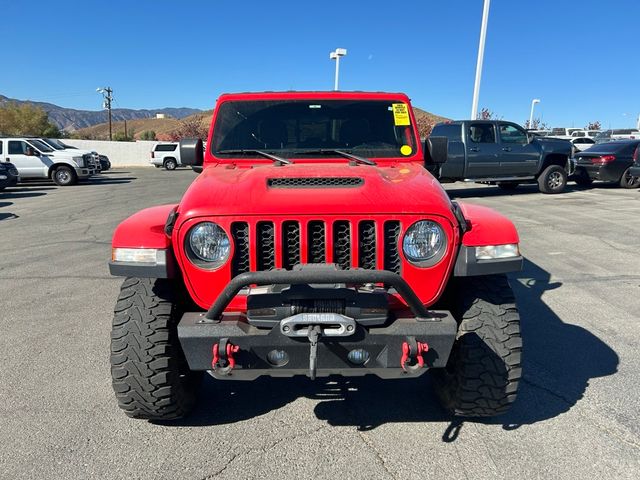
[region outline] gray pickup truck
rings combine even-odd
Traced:
[[[430,137],[448,137],[448,155],[446,163],[436,163],[427,158],[425,164],[426,168],[442,182],[470,181],[495,184],[506,190],[512,190],[522,183],[537,183],[542,193],[561,193],[566,185],[570,167],[569,159],[572,155],[572,146],[569,141],[535,136],[514,123],[505,121],[485,120],[465,120],[435,124]]]

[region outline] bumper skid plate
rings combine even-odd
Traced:
[[[297,315],[282,320],[278,326],[270,329],[256,328],[237,316],[234,320],[208,321],[198,312],[185,313],[178,326],[178,334],[181,345],[191,370],[206,370],[219,379],[252,380],[261,376],[288,377],[299,375],[307,375],[311,377],[332,375],[355,376],[374,374],[383,378],[400,378],[409,375],[420,375],[428,368],[441,368],[446,365],[457,330],[457,323],[448,311],[431,311],[429,319],[419,318],[398,318],[387,326],[367,328],[347,317],[331,314],[321,318],[314,315],[303,316]],[[221,343],[238,347],[234,355],[234,370],[212,371],[212,346]],[[428,344],[428,348],[421,355],[424,368],[416,369],[405,368],[406,346],[408,344]]]

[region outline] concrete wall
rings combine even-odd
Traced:
[[[148,166],[152,166],[150,163],[151,157],[150,153],[154,145],[159,142],[153,141],[119,142],[113,141],[86,140],[68,139],[63,139],[63,142],[81,149],[94,150],[100,154],[105,155],[109,158],[113,167]]]

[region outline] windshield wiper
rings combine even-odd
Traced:
[[[297,152],[295,153],[302,154],[335,154],[354,161],[358,163],[375,166],[376,162],[370,159],[352,154],[348,152],[342,150],[332,149],[318,149],[316,150],[309,150]]]
[[[278,156],[270,153],[259,150],[251,149],[230,149],[226,150],[221,150],[215,153],[226,154],[252,154],[259,155],[272,160],[275,162],[278,162],[282,164],[292,164],[293,161]]]

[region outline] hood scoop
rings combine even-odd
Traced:
[[[271,178],[267,179],[267,186],[270,188],[356,188],[364,185],[364,179],[357,177],[284,177],[282,178]]]

